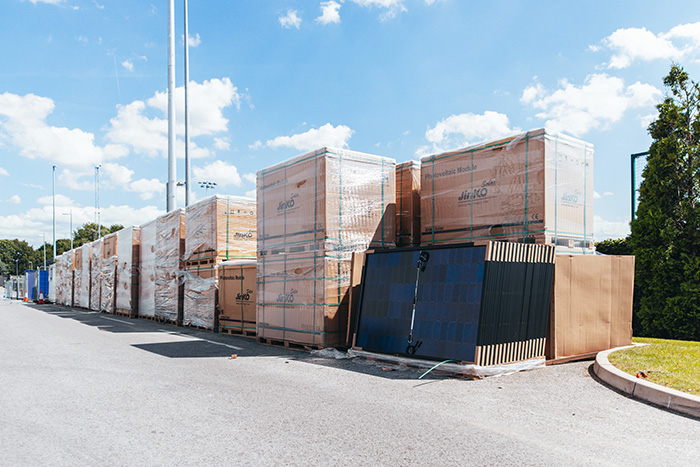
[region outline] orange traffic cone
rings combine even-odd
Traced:
[[[38,300],[38,304],[44,304],[44,300],[43,291],[40,290],[39,298]]]
[[[25,290],[24,302],[28,302],[29,301],[28,298],[28,292],[29,291]]]

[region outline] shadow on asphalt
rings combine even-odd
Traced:
[[[162,343],[131,344],[133,347],[168,358],[229,358],[235,354],[236,358],[257,357],[273,357],[354,372],[388,379],[407,380],[417,380],[426,371],[388,363],[375,362],[357,358],[344,358],[340,359],[321,357],[305,351],[260,344],[254,338],[215,333],[193,328],[176,326],[144,319],[136,319],[51,304],[24,303],[25,306],[65,319],[71,319],[85,325],[95,327],[102,331],[116,333],[146,333],[163,332],[193,339],[174,342]],[[450,376],[437,372],[432,372],[419,381],[423,383],[451,378]]]

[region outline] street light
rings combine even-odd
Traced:
[[[72,219],[72,208],[71,208],[69,213],[65,213],[64,211],[63,215],[70,215],[70,233],[71,251],[73,248],[73,238]]]
[[[201,181],[199,182],[198,182],[201,188],[205,188],[205,194],[208,193],[208,189],[213,189],[218,184],[215,182],[205,181]]]

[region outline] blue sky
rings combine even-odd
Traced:
[[[263,0],[189,0],[190,66],[190,126],[193,181],[216,181],[216,193],[254,196],[255,172],[283,160],[326,145],[391,157],[399,162],[543,126],[578,137],[595,145],[595,235],[598,240],[627,234],[630,211],[629,154],[647,150],[650,142],[646,127],[665,92],[662,81],[673,60],[684,66],[694,79],[700,80],[700,12],[694,2],[601,2],[418,0],[271,1]],[[100,167],[100,216],[103,224],[142,224],[164,212],[167,164],[167,1],[4,0],[0,6],[0,149],[0,238],[19,238],[40,246],[43,232],[52,241],[52,165],[56,165],[56,237],[68,238],[70,210],[74,228],[95,220],[95,165]],[[183,94],[184,74],[183,0],[176,0],[178,180],[184,180]],[[205,191],[194,184],[195,197],[205,197]],[[179,191],[179,206],[184,206],[184,194]]]

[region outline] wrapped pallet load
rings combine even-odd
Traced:
[[[76,294],[76,305],[88,310],[90,306],[91,274],[91,248],[90,244],[84,244],[75,251],[81,251],[80,256],[81,261],[80,272],[81,278],[79,282],[76,277],[75,286],[77,291],[78,287],[78,283],[80,283],[80,293],[78,299]],[[77,271],[78,261],[76,258],[76,275],[77,277]]]
[[[219,287],[219,303],[220,313],[218,323],[219,332],[254,337],[256,333],[256,260],[234,260],[221,262],[217,268]]]
[[[396,242],[397,246],[420,246],[420,192],[421,172],[420,163],[412,161],[396,165]]]
[[[113,314],[115,309],[115,290],[116,282],[118,237],[116,232],[103,237],[102,273],[102,277],[100,309],[104,312]]]
[[[155,318],[155,277],[157,220],[153,220],[141,226],[141,241],[138,266],[139,272],[138,281],[139,285],[138,298],[138,317],[145,318]]]
[[[182,324],[182,307],[183,303],[181,293],[182,256],[184,249],[185,217],[185,209],[176,209],[156,219],[155,257],[154,272],[155,280],[154,297],[155,315],[158,319],[178,325]]]
[[[101,297],[102,293],[101,289],[102,283],[102,261],[103,255],[102,251],[103,243],[103,237],[90,244],[91,248],[91,265],[90,269],[91,273],[90,310],[97,311],[101,311]]]
[[[80,247],[73,250],[74,254],[74,305],[78,307],[82,307],[82,283],[83,273],[82,269],[83,265],[82,254],[83,256],[83,251]]]
[[[123,229],[117,232],[117,265],[116,288],[116,306],[115,313],[124,316],[134,317],[138,316],[139,280],[138,272],[139,262],[140,234],[140,227],[136,226],[131,226]]]
[[[260,171],[257,175],[257,234],[258,238],[257,293],[257,334],[263,342],[323,346],[344,344],[346,339],[350,261],[353,252],[364,251],[371,245],[382,248],[395,246],[395,197],[395,161],[388,158],[339,149],[323,148]]]
[[[215,195],[188,206],[185,212],[185,247],[184,300],[183,321],[185,325],[214,330],[216,326],[216,302],[218,286],[217,267],[222,261],[256,259],[256,203],[254,199],[230,196]]]
[[[54,290],[55,299],[54,303],[61,305],[65,305],[65,286],[64,284],[66,280],[65,277],[65,270],[64,270],[66,259],[65,253],[60,255],[56,256],[55,263],[55,292]]]
[[[423,158],[421,162],[421,241],[423,245],[472,242],[482,245],[491,240],[554,245],[559,253],[594,254],[593,235],[593,146],[588,143],[541,129],[496,141]]]

